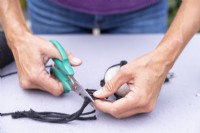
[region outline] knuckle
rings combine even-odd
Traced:
[[[120,115],[118,116],[117,116],[114,118],[120,119],[124,118]]]
[[[31,84],[28,80],[24,79],[20,79],[20,85],[23,89],[27,89],[30,88]]]
[[[37,75],[39,74],[35,74],[38,72],[31,70],[30,70],[27,77],[27,80],[33,83],[35,83],[39,80],[40,76],[39,75],[41,74]]]
[[[154,104],[149,104],[145,106],[144,107],[144,112],[148,112],[146,113],[152,112],[154,108]]]
[[[140,107],[142,107],[144,112],[149,113],[147,112],[152,112],[155,106],[155,103],[150,101],[151,100],[144,100],[142,104],[141,103],[142,106]]]
[[[145,98],[141,98],[139,101],[139,102],[140,107],[145,107],[149,104],[149,100]]]
[[[144,113],[147,113],[152,112],[155,106],[155,102],[151,102],[153,101],[146,96],[144,94],[142,97],[141,95],[138,101],[139,108],[140,106],[142,108]]]
[[[129,66],[124,65],[126,66],[122,66],[119,70],[120,71],[118,71],[120,76],[129,78],[133,76],[132,75],[133,71],[129,71],[131,70],[127,67]]]
[[[115,116],[114,117],[118,119],[121,119],[125,117],[122,117],[121,113]]]
[[[110,92],[114,91],[113,90],[113,84],[112,80],[111,80],[107,82],[104,87],[105,91]]]
[[[119,70],[119,74],[124,75],[128,75],[128,68],[127,70],[125,66],[121,67]]]
[[[29,81],[33,83],[36,83],[38,81],[38,77],[36,75],[33,75],[29,76]]]
[[[25,75],[26,76],[23,75],[19,78],[20,86],[24,89],[32,88],[35,84],[36,85],[39,80],[40,80],[42,79],[38,76],[40,75],[34,74],[32,74],[34,73],[30,71],[30,72]]]
[[[63,89],[58,88],[60,89],[55,89],[51,91],[52,95],[56,96],[60,96],[63,92]]]
[[[114,107],[111,109],[111,113],[110,113],[113,117],[118,118],[120,118],[120,114],[121,114],[118,108]]]
[[[63,91],[59,89],[54,90],[52,93],[54,96],[60,96],[61,95]]]

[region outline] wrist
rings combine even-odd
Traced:
[[[157,58],[166,66],[167,66],[168,69],[171,69],[177,59],[182,51],[184,47],[183,46],[181,42],[174,41],[168,42],[170,41],[162,41],[154,51],[153,51],[155,58]]]
[[[174,64],[179,54],[178,53],[175,49],[170,49],[164,46],[162,47],[161,46],[157,47],[154,51],[153,49],[153,55],[154,59],[155,59],[163,65],[164,65],[166,69],[170,70]]]
[[[5,33],[7,41],[10,47],[12,47],[13,42],[22,36],[27,33],[30,32],[26,24],[26,22],[21,9],[19,1],[13,0],[7,0],[3,1],[0,1],[3,3],[0,6],[0,22]]]
[[[13,31],[5,32],[7,40],[9,46],[12,51],[16,49],[22,45],[26,43],[23,42],[26,41],[32,34],[27,30],[21,30],[23,29],[16,31],[11,32]]]
[[[15,42],[17,42],[23,38],[25,38],[26,35],[31,34],[27,26],[25,21],[17,21],[17,20],[13,18],[7,17],[8,18],[4,18],[4,20],[2,22],[2,27],[4,31],[8,44],[11,49],[18,46],[15,44],[20,44]]]

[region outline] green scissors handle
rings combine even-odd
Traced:
[[[72,90],[73,90],[72,86],[73,84],[69,77],[67,76],[72,76],[74,75],[74,71],[70,63],[67,55],[64,49],[58,41],[54,40],[50,40],[50,41],[58,50],[62,58],[62,60],[61,60],[54,58],[53,59],[53,60],[56,65],[56,66],[51,68],[51,73],[55,75],[63,85],[65,93],[67,93],[71,91]]]

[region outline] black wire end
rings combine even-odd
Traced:
[[[0,113],[0,114],[1,117],[11,115],[14,113]]]

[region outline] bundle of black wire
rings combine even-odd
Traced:
[[[28,111],[20,111],[9,113],[0,113],[0,116],[6,116],[11,115],[13,119],[24,118],[29,118],[38,121],[53,123],[67,123],[74,120],[94,120],[96,119],[95,110],[93,110],[89,112],[83,113],[83,112],[86,107],[91,101],[89,98],[85,97],[84,100],[83,104],[79,110],[72,114],[68,114],[55,112],[37,112],[31,109]],[[14,60],[13,55],[11,51],[8,46],[6,38],[4,32],[0,32],[0,69],[4,67],[10,63]],[[0,78],[4,78],[12,75],[17,74],[17,72],[13,72],[11,73],[10,73],[3,75],[0,74]],[[93,96],[90,90],[88,89],[87,89],[90,93],[91,96]],[[46,68],[48,67],[52,67],[50,66],[46,66]],[[89,115],[91,116],[86,116]]]
[[[6,116],[11,115],[13,119],[24,118],[29,118],[37,121],[53,123],[67,123],[74,120],[96,120],[95,110],[93,110],[89,112],[83,113],[83,112],[86,107],[91,101],[88,97],[86,97],[84,98],[84,102],[83,104],[79,110],[72,114],[68,114],[55,112],[37,112],[31,109],[28,111],[20,111],[9,113],[0,113],[0,116]],[[90,115],[92,114],[95,114],[91,116]],[[88,114],[89,116],[87,116]]]
[[[92,102],[87,96],[86,98],[85,96],[84,101],[80,109],[74,113],[73,114],[69,114],[54,112],[37,112],[31,109],[28,111],[18,111],[10,113],[0,113],[0,116],[6,116],[11,115],[13,119],[25,118],[29,118],[37,121],[53,123],[67,123],[71,121],[78,120],[83,120],[81,121],[88,120],[95,120],[97,119],[95,114],[95,110],[90,111],[85,113],[83,112],[86,107]],[[6,78],[7,76],[11,76],[15,74],[17,74],[17,72],[13,72],[4,75],[0,75],[0,78]],[[94,99],[93,93],[97,90],[91,89],[86,89],[86,90]],[[52,67],[52,65],[48,65],[50,66],[46,66],[46,68]]]

